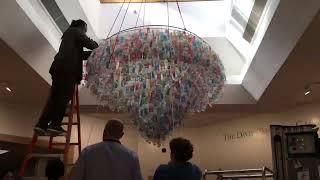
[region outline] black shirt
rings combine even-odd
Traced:
[[[56,55],[49,71],[52,76],[70,76],[77,79],[78,84],[82,78],[82,61],[87,59],[90,55],[91,51],[83,51],[84,46],[88,49],[92,50],[98,47],[98,44],[94,41],[86,36],[86,34],[82,33],[78,28],[70,27],[65,32],[62,37],[62,41],[59,48],[59,52]]]

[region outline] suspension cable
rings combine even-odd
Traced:
[[[120,33],[125,19],[129,8],[130,6],[131,0],[130,0],[127,7],[121,23],[119,30],[117,33],[117,35],[114,43],[112,48],[112,52],[110,56],[110,60],[112,60],[114,56],[115,47],[116,47],[118,40],[119,35]]]
[[[168,34],[169,32],[170,21],[169,8],[169,0],[165,1],[167,2],[167,16],[168,30]]]
[[[119,31],[120,32],[122,27],[127,14],[130,4],[132,0],[130,0],[128,4],[127,8],[124,15],[120,26]]]
[[[115,18],[113,23],[107,36],[107,38],[108,38],[113,29],[116,22],[119,16],[120,12],[121,12],[125,2],[125,0],[123,0],[122,4],[117,14],[116,18]]]
[[[147,1],[148,0],[144,0],[145,4],[144,2],[144,8],[143,21],[143,27],[145,24],[145,9]]]
[[[179,12],[180,16],[181,19],[185,30],[186,30],[185,22],[184,21],[180,8],[178,1],[179,0],[176,0],[177,7]]]
[[[140,15],[141,10],[143,2],[141,0],[141,2],[140,6],[139,11],[136,22],[135,27],[137,27],[138,22]]]

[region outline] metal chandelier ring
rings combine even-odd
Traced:
[[[204,43],[210,47],[211,47],[207,42],[196,34],[190,31],[189,30],[174,26],[162,25],[144,25],[142,26],[138,26],[125,29],[113,34],[114,35],[112,35],[105,39],[107,40],[113,38],[113,37],[118,35],[122,33],[133,31],[141,29],[145,29],[149,28],[156,29],[164,29],[177,30],[182,32],[186,32],[198,38]]]

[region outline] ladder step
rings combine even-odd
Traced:
[[[68,112],[64,114],[64,117],[69,117],[69,113]],[[75,114],[76,114],[76,112],[72,113]]]
[[[33,153],[29,155],[29,158],[63,158],[64,156],[64,154],[45,154],[37,153]]]
[[[69,117],[69,113],[68,112],[64,114],[64,117]],[[72,113],[75,114],[75,113],[76,112]]]
[[[69,123],[67,122],[62,122],[61,125],[69,125]],[[72,123],[70,124],[72,125],[78,125],[80,123],[74,122]]]
[[[22,177],[22,180],[47,180],[47,177]]]
[[[55,137],[63,137],[67,135],[59,134],[52,134],[48,132],[47,132],[43,134],[37,134],[38,137],[52,137],[50,136]]]
[[[52,143],[52,145],[57,146],[67,145],[65,144],[67,143]],[[80,143],[69,143],[69,145],[80,145]]]

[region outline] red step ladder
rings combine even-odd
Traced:
[[[80,119],[79,98],[79,94],[78,87],[76,84],[73,97],[69,106],[69,110],[67,115],[68,117],[68,122],[63,122],[62,124],[63,126],[67,126],[67,133],[65,136],[65,142],[54,142],[54,137],[59,137],[53,135],[47,134],[43,135],[39,135],[36,133],[34,133],[31,143],[29,145],[26,157],[25,157],[20,170],[20,176],[24,176],[29,160],[33,157],[37,157],[38,153],[34,154],[33,150],[38,141],[38,137],[40,137],[44,136],[49,137],[49,142],[48,151],[49,153],[51,152],[53,147],[56,146],[64,146],[64,153],[63,158],[65,166],[66,165],[68,165],[68,155],[70,146],[78,146],[78,152],[80,156],[81,150],[81,134]],[[72,126],[75,126],[73,125],[77,126],[77,136],[78,141],[76,142],[71,142],[71,136]],[[74,111],[76,111],[76,122],[73,121]],[[52,157],[52,154],[46,154],[49,156],[47,157]],[[43,153],[41,157],[46,156]]]

